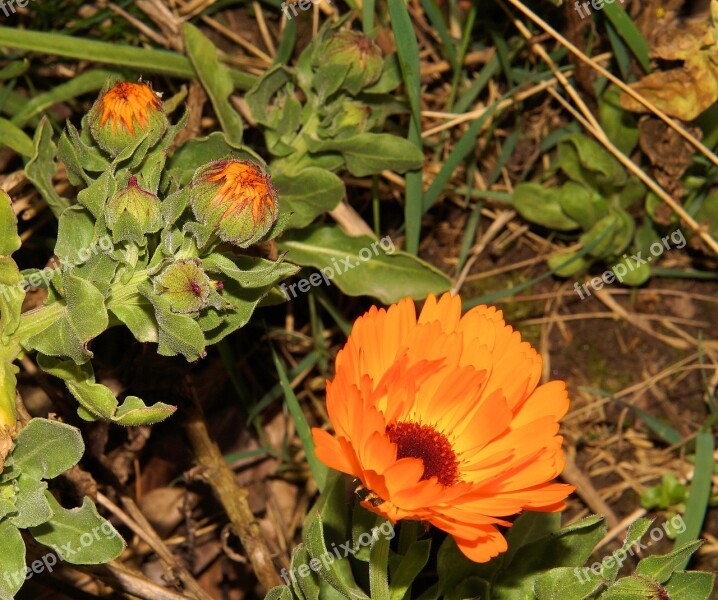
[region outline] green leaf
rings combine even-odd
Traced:
[[[621,188],[625,185],[627,178],[626,172],[622,165],[596,141],[582,134],[573,134],[564,137],[558,144],[558,165],[572,180],[582,183],[597,191]]]
[[[19,326],[23,302],[25,297],[25,291],[22,277],[15,262],[10,258],[0,256],[0,337],[11,335],[16,331]],[[2,204],[2,198],[0,198],[0,204]]]
[[[632,575],[620,579],[606,590],[601,596],[601,600],[656,600],[664,589],[656,582],[637,575]]]
[[[27,157],[32,157],[34,153],[34,148],[32,139],[19,128],[10,121],[4,118],[0,118],[0,137],[1,143],[6,145],[16,152]]]
[[[315,167],[308,167],[296,174],[288,175],[280,173],[273,176],[272,180],[279,193],[281,213],[293,213],[289,219],[287,228],[302,228],[313,222],[315,218],[335,208],[340,203],[346,192],[343,182],[333,173],[327,170]]]
[[[22,58],[24,59],[12,61],[0,70],[0,80],[5,81],[5,80],[17,78],[26,73],[30,66],[30,61],[26,58]]]
[[[104,385],[96,383],[94,370],[90,362],[79,366],[71,361],[63,361],[43,355],[38,355],[38,364],[44,371],[56,377],[63,379],[68,389],[80,404],[82,410],[78,411],[81,417],[87,420],[100,419],[110,420],[121,425],[149,425],[163,420],[175,412],[175,408],[166,404],[159,402],[150,407],[146,407],[140,398],[133,396],[127,397],[122,406],[118,406],[118,401],[113,392]]]
[[[347,599],[370,600],[368,596],[359,588],[354,578],[349,560],[344,557],[337,559],[330,549],[346,543],[348,533],[348,505],[344,490],[344,479],[341,474],[331,471],[325,488],[314,507],[309,512],[305,520],[303,535],[304,545],[312,558],[325,561],[321,564],[320,576]],[[340,554],[346,554],[346,550],[340,550]]]
[[[52,127],[47,118],[43,118],[34,136],[34,150],[31,155],[32,157],[25,167],[25,172],[28,180],[32,182],[57,218],[70,204],[69,200],[60,196],[55,190],[52,180],[57,170],[54,157],[57,149],[53,139]]]
[[[527,511],[517,517],[514,523],[508,531],[506,536],[508,548],[506,552],[501,555],[501,564],[508,567],[519,549],[530,543],[535,542],[559,531],[561,524],[561,513],[547,513]]]
[[[702,539],[684,544],[678,547],[670,553],[660,556],[656,555],[647,557],[641,560],[638,565],[635,572],[636,574],[651,578],[661,583],[666,583],[673,573],[687,563],[691,555],[698,550],[703,543]]]
[[[601,572],[601,576],[607,581],[611,582],[615,580],[622,565],[628,555],[633,556],[637,550],[632,547],[639,544],[642,537],[647,533],[653,522],[652,519],[641,518],[630,524],[627,530],[626,537],[621,548],[612,554],[615,559],[612,564],[602,563]]]
[[[384,170],[389,169],[402,173],[419,168],[423,165],[424,155],[420,148],[405,139],[389,134],[362,133],[354,137],[320,141],[307,138],[308,149],[313,153],[320,152],[335,151],[340,152],[346,161],[348,170],[354,175],[360,177],[380,173]]]
[[[406,253],[398,251],[386,254],[385,242],[392,242],[388,236],[377,242],[368,236],[350,237],[337,226],[321,225],[286,232],[278,242],[279,249],[288,252],[287,259],[304,266],[311,266],[321,270],[327,281],[334,283],[345,293],[352,296],[367,295],[377,298],[387,305],[407,296],[417,299],[423,299],[430,293],[439,294],[449,289],[450,283],[447,277],[428,264]],[[285,288],[285,294],[293,294],[296,298],[296,283]],[[304,291],[300,285],[299,294]]]
[[[712,597],[715,581],[715,574],[699,571],[682,572],[682,571],[673,574],[667,584],[664,586],[669,595],[670,600],[708,600]]]
[[[620,104],[620,90],[614,85],[608,87],[599,100],[599,117],[604,130],[609,138],[624,154],[629,155],[638,143],[639,135],[634,116],[628,111],[623,109]]]
[[[591,596],[603,583],[603,579],[588,568],[584,573],[577,568],[559,567],[539,575],[534,586],[534,592],[537,600],[580,600]]]
[[[0,428],[9,427],[14,427],[16,420],[16,375],[19,369],[7,358],[0,356]]]
[[[69,564],[102,564],[117,558],[125,548],[125,543],[111,524],[99,515],[95,506],[89,499],[85,498],[82,506],[74,509],[64,509],[50,493],[45,494],[54,514],[48,522],[29,530],[34,539],[43,544],[54,549]]]
[[[34,349],[48,356],[69,357],[79,365],[87,361],[93,355],[87,348],[88,342],[98,336],[107,328],[109,320],[102,293],[93,285],[69,272],[65,272],[62,276],[64,292],[64,302],[57,302],[44,310],[50,317],[52,310],[57,317],[45,330],[33,335],[22,342],[24,346]]]
[[[271,104],[271,100],[277,92],[285,86],[291,80],[291,76],[290,72],[285,65],[278,64],[269,69],[257,82],[250,91],[246,94],[245,99],[249,108],[253,118],[258,122],[267,125],[269,124],[268,115],[268,108]]]
[[[118,65],[130,68],[140,73],[159,73],[190,80],[195,79],[196,75],[188,59],[179,53],[167,51],[135,47],[129,45],[98,41],[75,36],[26,30],[12,27],[0,27],[0,46],[4,46],[36,52],[41,55],[61,56],[98,63]],[[251,88],[256,81],[255,77],[232,69],[231,76],[235,87],[246,90]]]
[[[216,47],[200,30],[190,23],[185,23],[183,27],[187,54],[196,74],[206,91],[211,101],[228,142],[234,145],[242,145],[243,126],[241,118],[228,99],[234,88],[229,69],[220,64]]]
[[[607,529],[603,517],[591,516],[580,520],[548,536],[521,547],[516,553],[509,568],[500,572],[494,582],[492,598],[499,600],[522,600],[530,595],[539,574],[553,567],[581,567],[590,556],[596,544],[605,534]]]
[[[564,213],[561,207],[561,193],[559,189],[553,188],[546,188],[536,183],[520,183],[514,188],[513,203],[515,208],[523,218],[533,223],[561,231],[568,231],[579,228],[579,224]]]
[[[18,528],[23,529],[40,525],[48,521],[53,515],[52,510],[45,497],[44,493],[47,489],[47,484],[22,472],[20,476],[17,480],[17,495],[15,505],[18,513],[10,518],[10,522]]]
[[[7,520],[0,522],[0,539],[2,543],[0,550],[0,571],[3,575],[0,579],[0,600],[12,600],[24,583],[26,574],[25,565],[26,548],[19,530]]]
[[[369,565],[370,589],[371,600],[390,600],[390,592],[388,576],[388,564],[390,545],[390,540],[387,536],[378,535],[373,541],[371,545]],[[379,522],[389,522],[380,517]]]
[[[413,582],[421,572],[426,565],[429,559],[432,540],[428,539],[415,542],[410,546],[406,554],[402,556],[395,568],[390,568],[390,600],[402,600],[410,589]]]
[[[202,259],[202,266],[209,273],[220,273],[240,284],[244,288],[259,288],[274,284],[288,276],[297,272],[299,268],[282,260],[272,261],[255,257],[216,253]]]
[[[649,46],[647,41],[628,13],[624,8],[612,3],[606,2],[604,5],[604,11],[607,17],[612,24],[631,50],[645,72],[651,72],[651,67],[649,53]]]
[[[15,466],[19,467],[24,473],[36,479],[53,479],[76,465],[82,457],[85,447],[79,430],[66,424],[35,417],[18,434],[12,454]]]

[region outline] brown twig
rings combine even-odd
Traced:
[[[268,590],[281,584],[268,547],[262,535],[258,524],[249,506],[247,489],[239,485],[232,470],[226,462],[219,448],[210,436],[202,407],[191,382],[187,379],[186,384],[190,399],[185,428],[197,462],[201,468],[199,475],[211,488],[224,509],[247,554],[254,571],[263,587]]]

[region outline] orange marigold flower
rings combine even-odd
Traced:
[[[538,353],[503,321],[502,313],[493,307],[477,306],[461,316],[461,298],[446,294],[438,300],[430,295],[418,317],[412,299],[405,299],[385,310],[374,307],[355,322],[349,340],[337,356],[335,380],[327,383],[327,409],[336,436],[317,428],[312,431],[318,458],[328,466],[358,478],[369,493],[361,504],[394,522],[403,519],[426,521],[449,533],[466,556],[476,562],[485,562],[507,549],[506,541],[496,527],[512,525],[504,518],[527,510],[549,512],[561,510],[573,486],[551,482],[562,472],[564,461],[558,422],[568,409],[568,397],[564,382],[555,381],[539,386],[542,362]]]
[[[92,135],[101,147],[112,154],[116,154],[141,136],[148,135],[151,145],[157,142],[167,129],[168,123],[160,99],[150,86],[142,83],[118,82],[105,90],[100,96],[91,110],[89,116]]]
[[[214,161],[198,169],[193,178],[190,191],[190,201],[196,218],[203,224],[215,228],[220,238],[242,247],[246,247],[257,241],[267,233],[279,215],[279,206],[276,192],[271,183],[270,178],[259,166],[249,161],[231,159]]]

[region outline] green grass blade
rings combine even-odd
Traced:
[[[715,461],[713,457],[714,447],[714,438],[711,431],[700,431],[696,438],[696,455],[694,473],[688,496],[684,518],[686,529],[676,537],[674,547],[676,549],[689,542],[699,539],[708,507],[708,502],[711,494],[712,478]],[[679,569],[684,569],[688,561],[683,564]]]
[[[444,52],[454,72],[460,70],[460,64],[456,45],[454,40],[450,35],[443,16],[440,9],[435,0],[420,0],[420,3],[431,23],[439,36],[444,47]]]
[[[273,357],[287,405],[304,448],[307,460],[320,492],[324,489],[328,473],[328,467],[318,460],[314,450],[315,448],[310,428],[297,398],[292,388],[283,365],[276,353],[273,350]]]
[[[412,117],[408,139],[421,149],[420,80],[420,59],[418,43],[411,18],[403,0],[389,0],[388,5],[392,29],[394,33],[398,57],[412,113]],[[406,228],[406,252],[416,255],[418,251],[423,210],[422,187],[422,172],[418,170],[406,174],[405,222]]]
[[[187,57],[175,52],[132,47],[93,40],[82,39],[59,34],[15,29],[7,27],[0,27],[0,47],[10,47],[50,55],[126,67],[142,73],[155,73],[178,77],[184,79],[195,79],[195,74]],[[253,76],[231,69],[231,75],[235,88],[248,91],[258,79]]]
[[[371,37],[374,37],[373,33],[375,28],[374,24],[375,10],[375,0],[364,0],[362,8],[362,27],[365,34]]]
[[[6,145],[21,155],[28,157],[32,157],[34,153],[34,147],[32,139],[17,126],[6,119],[0,117],[0,145]]]
[[[646,72],[650,72],[649,46],[646,40],[624,9],[617,4],[613,3],[605,3],[604,8],[604,13],[641,65]]]

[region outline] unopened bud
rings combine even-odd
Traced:
[[[190,201],[194,213],[199,222],[214,228],[218,236],[223,240],[244,248],[254,243],[267,233],[279,215],[279,207],[276,193],[267,174],[263,172],[259,166],[251,162],[233,159],[212,162],[198,169],[195,174],[190,187]]]
[[[161,203],[157,196],[138,186],[136,177],[132,176],[129,181],[127,187],[117,192],[108,202],[106,206],[106,217],[107,223],[113,234],[113,242],[130,241],[140,244],[146,234],[157,232],[161,226],[162,220],[160,207]]]
[[[319,55],[322,64],[346,65],[349,69],[344,85],[354,94],[363,88],[374,84],[379,78],[383,69],[383,59],[381,50],[369,37],[356,31],[345,30],[336,33],[326,40]]]
[[[89,115],[90,130],[94,139],[108,153],[115,156],[128,146],[138,141],[141,137],[148,135],[151,146],[157,143],[168,128],[168,120],[164,113],[160,99],[148,85],[141,83],[117,82],[102,93],[91,109]]]
[[[209,305],[212,288],[211,281],[204,271],[198,259],[184,259],[175,261],[165,268],[153,281],[154,292],[167,298],[173,312],[184,314],[197,313]]]

